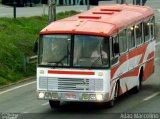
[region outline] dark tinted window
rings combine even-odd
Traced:
[[[143,43],[142,36],[142,22],[141,24],[135,25],[135,29],[136,39],[136,44],[139,45],[142,43]]]
[[[151,38],[153,38],[155,34],[154,29],[154,21],[155,23],[154,16],[151,20],[150,24],[151,32]]]
[[[127,43],[126,34],[126,30],[124,30],[120,32],[119,37],[119,41],[120,49],[120,53],[122,53],[126,51],[127,51]]]
[[[135,42],[134,31],[134,27],[130,27],[127,31],[127,35],[128,43],[128,49],[133,49],[131,48],[135,47]]]
[[[144,32],[144,37],[145,41],[149,41],[150,40],[150,36],[149,31],[150,33],[149,27],[149,23],[150,25],[149,21],[145,22],[144,23],[144,28],[143,26]]]

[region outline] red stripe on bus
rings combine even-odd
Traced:
[[[95,75],[95,72],[89,72],[75,71],[62,71],[52,70],[48,70],[48,73],[51,74],[65,74],[78,75]]]
[[[148,60],[152,58],[154,58],[155,52],[153,51],[148,55],[147,60]]]

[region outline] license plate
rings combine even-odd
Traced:
[[[65,99],[76,99],[76,94],[72,93],[65,93],[64,96]]]

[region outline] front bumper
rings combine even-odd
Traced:
[[[63,101],[68,101],[72,102],[70,101],[83,102],[105,102],[109,101],[109,93],[96,92],[90,93],[74,92],[60,92],[44,91],[37,91],[37,95],[38,99],[44,100],[48,100]]]

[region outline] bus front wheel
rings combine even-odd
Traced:
[[[58,108],[60,105],[60,101],[57,101],[49,100],[50,107],[53,108]]]
[[[119,92],[119,82],[117,81],[114,93],[113,99],[108,102],[108,106],[111,107],[113,107],[115,104],[115,102],[118,96]]]

